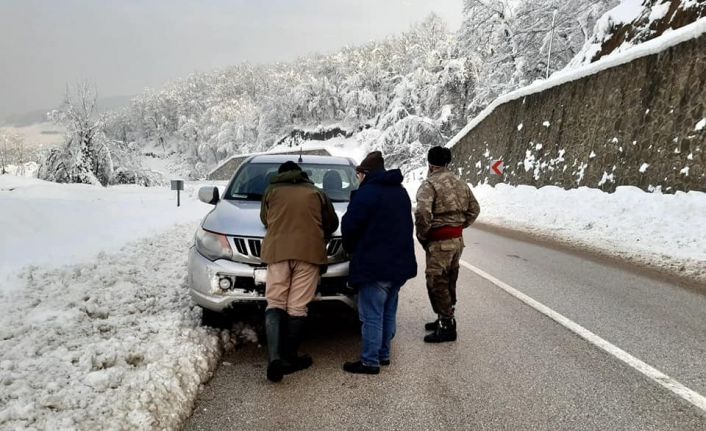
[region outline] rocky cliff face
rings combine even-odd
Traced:
[[[470,183],[503,181],[510,184],[553,185],[568,188],[587,186],[613,192],[618,185],[633,185],[647,191],[660,190],[667,192],[697,190],[706,192],[706,34],[662,51],[598,73],[502,104],[459,140],[452,150],[455,161],[453,167]],[[491,173],[489,168],[493,160],[504,160],[507,169],[503,179]]]
[[[593,35],[587,42],[580,52],[570,63],[568,67],[574,67],[596,61],[606,56],[623,51],[631,47],[660,36],[671,30],[677,29],[694,22],[701,18],[706,17],[706,0],[622,0],[620,4],[600,18],[596,24]]]

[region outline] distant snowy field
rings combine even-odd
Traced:
[[[672,194],[648,193],[634,187],[618,187],[616,193],[606,193],[599,190],[585,187],[569,190],[551,186],[537,188],[530,186],[514,186],[499,184],[494,187],[487,185],[472,187],[481,207],[481,213],[477,222],[531,233],[565,243],[647,265],[691,278],[706,283],[706,193],[694,192]],[[416,172],[417,177],[406,184],[413,199],[419,184],[420,173]]]
[[[26,149],[41,148],[53,148],[63,143],[65,130],[63,127],[52,122],[48,121],[20,127],[15,127],[9,126],[3,127],[4,131],[10,134],[16,134],[22,137]]]

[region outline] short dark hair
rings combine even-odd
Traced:
[[[302,171],[301,167],[296,163],[292,161],[286,161],[279,166],[278,171],[279,174],[286,172],[293,171]]]

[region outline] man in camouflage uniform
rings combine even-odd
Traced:
[[[464,246],[462,234],[463,230],[474,222],[480,213],[480,207],[469,186],[446,168],[452,159],[450,149],[438,146],[430,149],[428,153],[429,172],[426,179],[421,185],[416,195],[417,205],[415,216],[416,236],[426,252],[426,275],[428,294],[434,311],[438,316],[438,320],[425,324],[425,329],[433,332],[425,336],[424,342],[436,343],[456,340],[456,323],[454,317],[454,312],[456,301],[456,284],[458,276],[460,256]]]

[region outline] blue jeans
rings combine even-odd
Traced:
[[[358,294],[358,300],[359,316],[362,323],[362,349],[361,360],[363,364],[368,366],[379,367],[381,360],[390,360],[390,345],[396,330],[396,316],[399,291],[402,285],[389,282],[379,281],[361,285]]]

